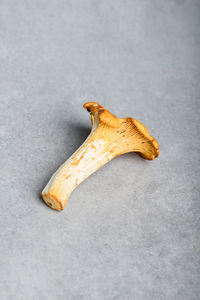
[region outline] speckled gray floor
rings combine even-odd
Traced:
[[[123,1],[109,0],[96,1],[86,0],[51,0],[21,1],[0,0],[0,158],[1,178],[0,193],[1,197],[0,220],[0,299],[29,300],[91,299],[150,300],[196,300],[200,298],[199,207],[200,163],[199,159],[200,141],[199,129],[200,97],[200,1],[128,0]],[[146,161],[135,154],[128,154],[115,159],[93,175],[73,192],[63,212],[57,212],[48,208],[40,198],[40,193],[52,174],[87,137],[90,127],[89,114],[81,107],[86,100],[96,100],[118,116],[132,116],[144,123],[160,143],[160,157],[154,161]]]

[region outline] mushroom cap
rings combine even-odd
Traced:
[[[159,145],[155,138],[152,137],[146,127],[141,123],[135,119],[130,117],[126,118],[119,118],[110,113],[108,110],[96,102],[86,102],[83,106],[91,115],[92,126],[98,123],[96,131],[96,134],[94,134],[94,138],[100,137],[107,141],[108,147],[110,152],[115,156],[125,153],[130,152],[138,152],[144,159],[152,160],[159,156]]]

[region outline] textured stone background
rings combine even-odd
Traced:
[[[199,300],[200,286],[199,200],[200,168],[199,158],[200,142],[199,127],[200,93],[200,0],[183,1],[107,0],[98,1],[84,0],[52,0],[20,1],[0,0],[0,157],[1,179],[0,192],[1,198],[0,221],[0,299],[27,300],[32,299],[73,299],[163,300]],[[93,175],[73,192],[64,211],[60,213],[49,209],[40,198],[40,192],[52,174],[73,152],[85,140],[90,128],[89,114],[81,107],[86,100],[96,100],[120,117],[132,116],[144,123],[160,143],[160,157],[154,161],[146,161],[135,154],[124,155],[115,159]]]

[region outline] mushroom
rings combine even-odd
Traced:
[[[84,108],[90,113],[92,126],[91,132],[86,140],[74,154],[65,162],[61,166],[51,178],[42,192],[42,196],[47,205],[56,210],[63,210],[70,195],[77,186],[89,176],[116,156],[129,152],[138,152],[144,159],[153,160],[159,155],[159,144],[149,133],[145,126],[135,119],[131,118],[119,118],[110,113],[108,110],[96,102],[88,102],[84,104]]]

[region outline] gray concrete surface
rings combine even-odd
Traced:
[[[200,138],[199,132],[200,64],[200,1],[164,1],[127,0],[123,1],[59,0],[22,1],[0,0],[0,156],[1,178],[0,193],[1,197],[0,220],[0,299],[28,300],[37,299],[72,299],[169,300],[191,300],[200,299],[199,186],[200,166],[199,162]],[[96,100],[117,115],[123,117],[132,116],[144,123],[160,143],[160,157],[154,161],[146,161],[135,154],[128,154],[115,159],[93,175],[73,192],[64,211],[59,213],[48,208],[40,198],[40,192],[52,174],[73,152],[85,140],[90,128],[89,114],[81,107],[86,100]]]

